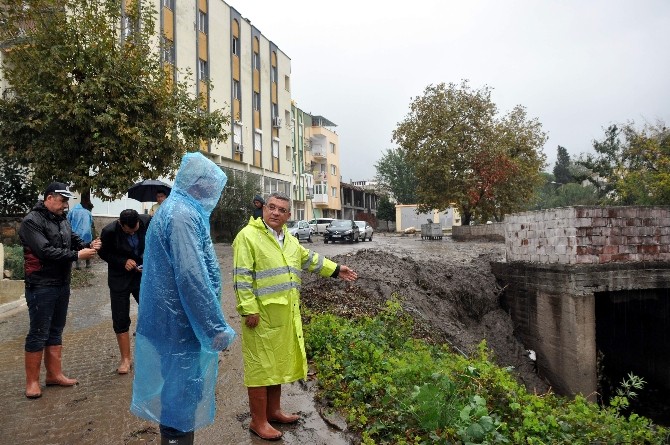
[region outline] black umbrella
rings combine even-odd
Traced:
[[[141,202],[155,202],[157,193],[162,191],[167,195],[169,195],[171,191],[171,186],[161,181],[155,180],[145,180],[135,184],[128,189],[128,197]]]

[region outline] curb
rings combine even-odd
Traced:
[[[21,295],[20,298],[14,301],[0,305],[0,320],[11,316],[22,311],[27,308],[25,300],[24,295]]]

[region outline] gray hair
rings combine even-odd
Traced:
[[[290,212],[291,206],[290,198],[284,193],[280,192],[272,192],[268,197],[265,203],[269,202],[270,199],[274,198],[285,201],[288,203],[288,209]]]

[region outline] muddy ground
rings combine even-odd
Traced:
[[[531,391],[542,393],[548,391],[549,385],[535,373],[534,366],[522,344],[515,338],[511,318],[500,306],[499,299],[502,291],[491,271],[490,262],[504,258],[504,245],[495,243],[455,243],[449,239],[434,241],[422,240],[416,237],[403,239],[378,237],[379,242],[347,253],[337,255],[332,258],[353,268],[359,273],[359,278],[353,285],[334,280],[324,281],[312,275],[303,277],[302,300],[306,306],[346,316],[376,313],[383,304],[395,294],[400,298],[403,306],[414,318],[418,327],[418,335],[436,342],[446,342],[455,350],[468,355],[485,338],[495,360],[500,365],[514,367],[518,380]]]

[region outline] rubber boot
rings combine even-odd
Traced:
[[[38,351],[36,352],[25,352],[25,362],[26,384],[25,397],[32,399],[40,398],[42,394],[39,382],[40,373],[43,351]]]
[[[250,430],[262,439],[274,441],[282,438],[282,433],[274,428],[268,423],[267,414],[267,387],[248,387],[248,394],[250,407],[251,419],[249,427]]]
[[[161,436],[161,445],[194,445],[194,432],[189,432],[184,436],[177,438],[168,438],[164,436]]]
[[[116,335],[121,357],[120,363],[117,369],[117,374],[128,374],[132,366],[130,344],[130,336],[128,331],[124,333],[118,334]]]
[[[299,415],[284,413],[281,409],[281,385],[273,385],[267,387],[267,418],[269,422],[275,422],[283,424],[291,424],[295,423],[300,419]]]
[[[51,386],[55,385],[60,386],[73,386],[78,384],[77,380],[66,377],[62,372],[62,345],[54,345],[45,347],[45,355],[44,359],[47,372],[46,377],[46,385]]]

